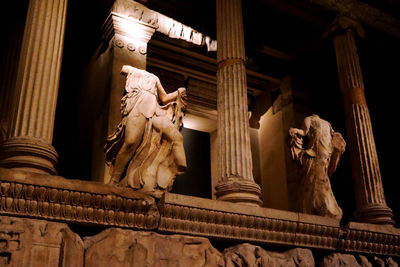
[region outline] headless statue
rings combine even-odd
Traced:
[[[183,144],[183,138],[179,130],[182,124],[183,112],[186,106],[184,99],[186,95],[186,88],[180,88],[174,92],[167,94],[162,86],[158,77],[144,70],[126,65],[122,67],[121,74],[126,75],[126,94],[121,101],[122,120],[116,131],[108,137],[105,149],[107,162],[111,167],[110,171],[111,177],[110,184],[117,184],[125,186],[129,186],[142,191],[154,192],[157,188],[163,190],[170,190],[176,174],[182,174],[186,169],[186,159]]]
[[[336,169],[340,158],[344,151],[346,143],[340,133],[334,132],[329,122],[322,119],[317,115],[313,115],[305,118],[301,129],[293,128],[289,130],[292,139],[290,145],[293,159],[299,163],[301,176],[299,191],[300,212],[313,214],[341,219],[342,215],[342,210],[338,205],[332,191],[329,178]],[[306,146],[302,144],[304,138],[307,138]]]

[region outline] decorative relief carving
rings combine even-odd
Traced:
[[[143,5],[134,1],[120,0],[118,0],[113,3],[112,11],[131,18],[136,19],[147,24],[151,25],[155,27],[158,27],[158,13],[153,11],[149,9]]]
[[[195,198],[183,197],[188,199],[186,205],[181,203],[175,204],[167,199],[174,197],[174,194],[167,194],[159,204],[159,209],[161,216],[159,230],[165,232],[173,233],[192,234],[229,240],[254,241],[266,244],[278,244],[297,245],[330,249],[335,249],[337,245],[339,233],[339,227],[302,222],[298,222],[298,218],[294,212],[293,220],[274,218],[258,215],[242,214],[235,212],[197,207],[190,204]],[[223,202],[218,201],[218,205],[230,205]],[[266,210],[263,214],[269,214]]]
[[[150,9],[143,5],[137,2],[128,0],[118,0],[114,2],[111,12],[126,17],[137,20],[143,24],[153,27],[159,32],[168,36],[171,38],[180,39],[199,46],[207,45],[208,51],[216,51],[217,47],[217,41],[212,39],[184,24],[162,14]]]
[[[169,233],[190,234],[233,241],[256,242],[263,244],[281,244],[350,252],[371,253],[385,255],[400,256],[400,233],[397,229],[392,232],[366,230],[352,226],[339,228],[339,223],[334,224],[332,220],[324,217],[290,212],[272,210],[263,208],[248,207],[244,210],[242,205],[233,205],[225,202],[194,198],[167,193],[158,205],[161,217],[158,231]],[[260,213],[252,212],[251,209],[260,209]]]
[[[351,252],[367,252],[371,253],[388,255],[399,256],[400,254],[400,238],[399,234],[392,233],[376,232],[368,230],[360,229],[351,229],[344,227],[346,228],[342,228],[341,237],[338,248],[341,250]]]
[[[0,212],[12,215],[23,215],[38,218],[55,219],[63,221],[90,223],[101,225],[117,225],[123,227],[127,227],[141,229],[153,229],[157,227],[159,216],[154,199],[148,196],[142,195],[137,195],[123,196],[123,190],[120,190],[120,195],[114,190],[94,192],[85,192],[83,188],[96,187],[96,183],[89,184],[79,181],[74,181],[77,185],[81,183],[81,190],[68,188],[64,188],[61,182],[58,189],[54,185],[50,186],[34,184],[29,184],[26,180],[22,182],[12,181],[14,179],[5,180],[0,175]]]
[[[116,39],[115,42],[116,46],[120,48],[123,48],[124,46],[124,42],[120,39]]]
[[[138,50],[140,54],[145,55],[147,54],[147,47],[143,46],[140,46]]]
[[[225,262],[225,266],[229,267],[232,266],[240,267],[255,266],[265,267],[269,266],[280,267],[312,267],[315,265],[313,256],[311,250],[307,249],[297,248],[286,251],[282,253],[267,251],[262,248],[261,247],[245,243],[228,248],[224,250],[223,255]]]
[[[128,43],[127,45],[127,49],[132,52],[136,50],[136,46],[132,43]]]

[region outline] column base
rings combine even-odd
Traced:
[[[395,223],[393,219],[393,211],[388,207],[384,205],[374,204],[376,205],[371,205],[364,207],[361,209],[354,212],[354,216],[356,220],[356,221],[361,222],[382,225],[394,225]]]
[[[246,204],[254,206],[262,206],[263,203],[261,199],[261,190],[259,186],[255,182],[241,179],[230,179],[227,181],[221,182],[215,187],[217,200],[229,201],[230,202]]]
[[[7,140],[0,146],[0,167],[28,171],[38,173],[49,174],[53,175],[57,174],[56,167],[58,159],[58,155],[53,146],[42,140],[34,138],[22,137],[15,137]]]

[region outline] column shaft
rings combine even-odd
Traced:
[[[218,63],[217,80],[218,102],[218,116],[219,164],[219,173],[220,181],[216,188],[217,199],[238,202],[259,205],[263,204],[260,199],[261,191],[259,187],[254,181],[252,173],[252,164],[247,101],[247,89],[244,41],[242,18],[241,0],[217,0],[217,34],[218,46],[217,55]]]
[[[21,51],[15,88],[14,109],[11,115],[10,128],[7,139],[3,145],[0,160],[2,166],[52,174],[56,173],[55,166],[57,162],[57,153],[51,145],[52,141],[56,106],[63,45],[67,0],[30,0]]]
[[[343,96],[346,116],[346,124],[349,140],[349,145],[352,168],[352,173],[354,184],[357,210],[355,216],[357,220],[370,223],[381,224],[393,224],[393,215],[391,209],[387,206],[384,195],[381,176],[369,112],[366,102],[364,92],[364,86],[353,30],[349,29],[334,36],[334,45],[336,54],[340,84]]]

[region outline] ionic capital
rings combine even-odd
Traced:
[[[358,21],[343,15],[338,15],[333,22],[329,25],[327,29],[324,33],[322,37],[327,38],[337,35],[343,34],[349,31],[353,32],[354,33],[363,38],[365,38],[365,31],[361,24]]]

